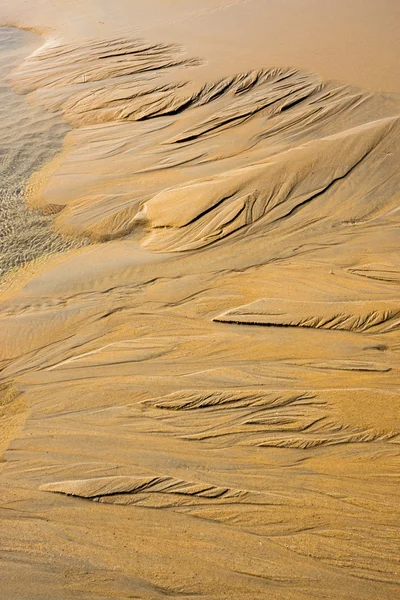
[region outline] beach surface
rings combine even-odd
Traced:
[[[103,0],[17,0],[0,7],[1,186],[0,278],[0,596],[10,600],[200,599],[211,600],[393,600],[399,596],[400,289],[399,229],[400,213],[400,138],[399,7],[396,1],[232,0]]]

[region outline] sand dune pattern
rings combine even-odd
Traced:
[[[174,44],[152,42],[112,33],[108,37],[61,44],[54,37],[29,57],[11,77],[14,88],[45,109],[62,115],[71,125],[61,155],[30,179],[29,202],[54,216],[56,232],[96,243],[37,266],[0,297],[0,399],[6,430],[1,478],[6,549],[17,547],[22,560],[4,559],[18,591],[27,579],[38,581],[38,594],[56,598],[166,598],[314,600],[374,600],[398,595],[399,326],[398,274],[399,103],[394,97],[368,92],[292,68],[268,65],[263,69],[209,76],[207,63]]]
[[[339,129],[330,135],[316,135],[317,130],[330,129],[335,120],[340,122],[347,113],[366,113],[372,100],[364,93],[338,85],[322,83],[315,75],[290,69],[275,68],[241,74],[197,87],[185,78],[185,71],[198,63],[197,59],[188,58],[179,47],[164,45],[152,45],[140,40],[115,39],[89,42],[80,47],[47,45],[29,58],[13,77],[13,85],[18,91],[31,94],[49,110],[60,111],[79,130],[74,136],[80,147],[70,153],[67,164],[57,172],[57,181],[65,190],[65,203],[61,199],[64,193],[53,194],[50,187],[44,196],[58,196],[62,212],[55,222],[62,233],[82,233],[101,240],[125,236],[145,223],[152,228],[143,245],[155,251],[172,252],[197,249],[213,243],[249,226],[265,228],[278,225],[346,176],[388,139],[398,135],[398,117],[382,118]],[[92,187],[88,179],[87,191],[82,197],[77,160],[92,163],[94,158],[102,171],[96,169]],[[121,190],[117,177],[107,172],[112,162],[114,173],[124,170],[129,192]],[[240,144],[231,151],[230,131],[243,135]],[[138,143],[143,150],[135,157],[130,152]],[[217,139],[219,148],[218,160],[211,154]],[[151,127],[132,124],[144,121],[155,122]],[[43,195],[35,201],[43,206]],[[299,141],[289,143],[288,136]],[[97,123],[100,130],[89,128]],[[163,182],[168,175],[169,186]]]
[[[397,431],[380,431],[372,428],[364,429],[333,421],[324,410],[328,404],[324,398],[324,393],[316,393],[266,392],[262,390],[235,390],[227,391],[219,390],[203,392],[194,390],[173,393],[162,399],[144,401],[144,405],[153,405],[162,411],[185,412],[190,411],[191,415],[185,418],[178,417],[166,420],[171,433],[188,440],[196,440],[223,445],[241,445],[306,449],[324,446],[352,443],[364,443],[397,438]]]

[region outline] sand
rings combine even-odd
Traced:
[[[44,243],[32,244],[36,253],[24,260],[25,240],[15,244],[21,267],[6,275],[0,297],[0,418],[1,596],[11,600],[160,598],[315,600],[357,600],[399,597],[399,399],[400,264],[398,259],[400,112],[398,65],[398,10],[396,2],[333,2],[183,1],[85,1],[18,0],[0,8],[0,23],[41,34],[43,46],[32,36],[9,80],[16,108],[3,114],[31,115],[23,131],[36,139],[37,114],[56,124],[58,134],[38,166],[25,165],[18,176],[26,203],[47,216],[39,231],[71,245],[51,253]],[[7,137],[12,152],[21,136]],[[51,127],[44,127],[43,140],[51,138]],[[18,209],[30,215],[19,198]]]
[[[63,237],[52,229],[53,218],[50,211],[41,212],[29,209],[26,202],[28,194],[26,189],[30,176],[42,167],[60,151],[63,139],[70,128],[62,119],[35,106],[28,106],[24,98],[13,91],[8,83],[10,72],[28,55],[40,46],[40,38],[17,29],[4,27],[0,29],[0,134],[1,140],[0,173],[0,289],[4,286],[4,275],[20,266],[57,252],[87,244],[89,240]]]

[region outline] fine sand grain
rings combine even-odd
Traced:
[[[31,175],[36,172],[60,150],[62,141],[69,128],[61,119],[47,113],[43,109],[27,105],[25,99],[13,92],[7,83],[11,69],[16,67],[37,45],[38,38],[32,34],[28,34],[16,28],[0,28],[0,230],[0,279],[8,272],[40,257],[84,245],[86,241],[63,237],[52,230],[53,217],[48,209],[45,214],[28,208],[26,203],[27,195],[26,183]]]
[[[399,594],[400,299],[399,295],[400,103],[398,92],[397,2],[287,1],[159,0],[74,1],[18,0],[0,10],[0,22],[42,33],[45,45],[30,49],[10,78],[18,118],[32,109],[56,126],[58,134],[36,167],[20,157],[16,162],[29,179],[26,196],[63,245],[72,240],[78,247],[29,264],[15,274],[0,298],[0,440],[1,596],[11,600],[84,600],[190,598],[213,600],[394,600]],[[49,124],[36,136],[37,116],[23,130],[38,142],[49,139]],[[33,238],[34,258],[51,248]],[[64,134],[63,151],[50,160]],[[14,192],[15,187],[4,178],[4,189]],[[9,149],[20,147],[8,136]]]

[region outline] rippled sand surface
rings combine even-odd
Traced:
[[[0,420],[3,461],[0,466],[2,596],[13,599],[205,598],[209,600],[395,599],[399,592],[399,336],[400,326],[399,197],[400,99],[396,92],[397,3],[352,3],[276,2],[127,2],[52,2],[41,0],[1,8],[0,23],[38,30],[47,41],[26,58],[10,78],[22,112],[25,101],[70,125],[61,153],[30,177],[26,194],[31,205],[49,215],[58,235],[95,243],[58,254],[14,272],[0,298]],[[351,30],[352,46],[343,58],[339,32],[345,40]],[[311,20],[318,29],[309,36]]]
[[[39,107],[27,106],[25,99],[12,90],[7,82],[10,77],[10,72],[31,52],[39,45],[41,39],[14,28],[0,28],[0,191],[0,277],[16,268],[40,257],[85,244],[87,240],[79,241],[75,238],[62,237],[52,229],[53,218],[49,210],[44,214],[27,207],[28,194],[25,188],[30,176],[36,172],[60,150],[63,138],[70,128],[58,118]]]

